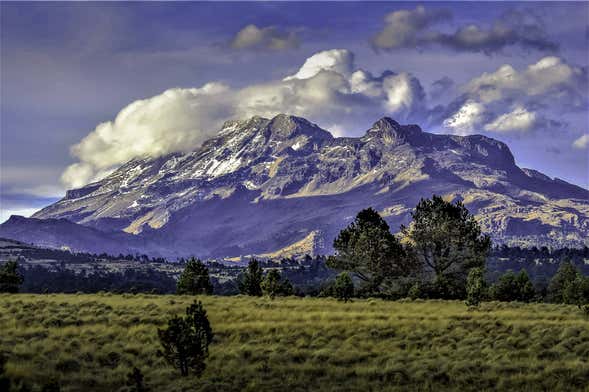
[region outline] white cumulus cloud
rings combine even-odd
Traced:
[[[483,130],[491,132],[522,132],[540,129],[554,130],[565,128],[567,124],[555,119],[563,113],[587,111],[589,83],[586,69],[568,64],[564,59],[554,56],[547,56],[519,70],[508,64],[503,65],[493,72],[486,72],[472,79],[460,88],[461,95],[448,106],[443,123],[444,127],[457,134],[466,134]]]
[[[135,157],[146,156],[160,156],[177,151],[186,151],[198,148],[203,141],[215,135],[223,122],[229,119],[249,117],[255,115],[270,117],[280,113],[288,113],[309,118],[323,127],[334,127],[338,133],[351,132],[384,115],[390,115],[402,121],[418,120],[426,110],[424,91],[418,79],[407,73],[384,72],[377,76],[355,66],[353,53],[342,48],[317,53],[306,60],[296,74],[281,79],[252,85],[238,89],[219,83],[212,82],[198,88],[174,88],[153,97],[136,101],[123,108],[112,121],[103,122],[71,149],[73,156],[79,160],[67,168],[62,176],[62,182],[69,187],[78,187],[105,176],[114,168]]]
[[[531,112],[527,110],[522,106],[518,106],[511,112],[501,115],[490,123],[485,125],[484,129],[488,131],[502,132],[519,131],[528,131],[536,124],[537,116],[536,112]]]
[[[475,131],[477,126],[483,122],[484,118],[485,109],[483,105],[474,101],[470,100],[465,102],[460,109],[444,121],[443,125],[457,135],[467,135]]]
[[[515,99],[525,99],[538,103],[549,102],[564,108],[579,108],[586,104],[588,83],[586,69],[570,65],[560,57],[550,56],[541,59],[537,62],[520,71],[507,64],[500,67],[495,72],[485,73],[471,80],[465,87],[465,92],[484,103],[489,103],[502,100]]]

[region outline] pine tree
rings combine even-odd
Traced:
[[[16,261],[8,261],[0,266],[0,293],[18,293],[20,285],[22,284],[24,280],[22,275],[18,272],[18,265]]]
[[[579,272],[575,267],[570,261],[563,261],[560,265],[558,270],[551,280],[548,287],[548,295],[550,302],[561,303],[565,302],[564,295],[565,288],[570,284],[576,279]]]
[[[353,281],[347,272],[342,272],[336,277],[333,288],[335,296],[340,300],[347,302],[353,297],[354,293],[354,285]]]
[[[177,285],[177,294],[197,295],[200,294],[212,294],[213,288],[209,275],[208,269],[200,259],[191,258],[187,263],[185,268],[180,276]]]
[[[267,273],[261,285],[263,293],[273,299],[280,294],[281,288],[281,279],[280,274],[277,270],[273,269]]]
[[[331,268],[338,270],[348,271],[360,279],[364,284],[363,290],[370,293],[379,292],[393,280],[401,276],[405,276],[413,270],[415,266],[411,258],[408,258],[404,249],[397,239],[391,233],[388,225],[374,209],[368,208],[359,212],[353,222],[339,233],[333,244],[336,254],[328,258],[327,265]]]
[[[432,277],[438,293],[443,297],[460,297],[464,295],[467,275],[472,268],[484,267],[487,255],[491,247],[491,242],[488,236],[482,234],[479,224],[460,201],[453,203],[445,201],[442,197],[434,195],[431,199],[421,199],[412,214],[412,222],[408,227],[402,226],[401,230],[410,244],[412,253],[424,269],[425,275]]]
[[[263,295],[261,285],[263,277],[263,271],[259,263],[256,259],[251,259],[246,270],[239,281],[239,289],[242,294],[253,296],[259,296]]]

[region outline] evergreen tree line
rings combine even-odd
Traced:
[[[584,276],[583,271],[569,261],[549,264],[549,268],[559,269],[548,278],[534,285],[524,267],[530,265],[519,263],[520,271],[516,273],[509,269],[500,275],[496,269],[490,274],[484,271],[491,252],[497,257],[504,256],[557,258],[572,254],[583,259],[588,248],[575,251],[566,250],[551,251],[546,248],[534,248],[527,253],[518,248],[501,247],[493,249],[489,237],[482,234],[479,225],[461,202],[450,203],[435,195],[432,199],[422,199],[414,210],[410,224],[402,227],[398,237],[393,235],[384,219],[374,210],[370,208],[361,211],[350,225],[340,232],[333,245],[337,253],[328,259],[327,265],[342,272],[322,294],[348,300],[353,296],[362,297],[374,296],[393,299],[406,297],[415,298],[465,299],[470,306],[485,300],[510,301],[546,301],[560,303],[575,304],[586,309],[589,302],[589,277]],[[529,261],[538,266],[537,259]],[[495,283],[489,285],[490,277]]]
[[[279,262],[252,260],[244,271],[215,262],[206,264],[195,258],[181,260],[184,269],[177,282],[165,272],[155,270],[141,271],[76,273],[63,267],[51,273],[39,266],[20,270],[15,262],[5,263],[0,270],[0,290],[7,292],[25,291],[30,292],[96,292],[101,291],[194,294],[211,294],[230,295],[239,293],[256,296],[313,295],[332,296],[348,300],[354,297],[466,299],[469,292],[468,282],[471,270],[477,276],[482,275],[481,298],[492,300],[542,301],[576,303],[584,301],[586,283],[584,259],[587,248],[576,250],[551,250],[547,248],[535,248],[525,251],[520,248],[492,247],[489,237],[481,233],[479,225],[461,202],[451,203],[437,196],[419,202],[412,214],[412,221],[406,226],[402,226],[399,235],[393,235],[386,221],[372,208],[360,211],[353,222],[339,233],[333,243],[336,254],[327,258],[283,259]],[[575,262],[555,263],[556,258],[572,256]],[[210,267],[222,275],[212,278],[209,272]],[[566,296],[559,292],[569,286]],[[557,284],[562,279],[565,283]]]

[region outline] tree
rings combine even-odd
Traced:
[[[484,271],[483,268],[478,267],[476,268],[472,268],[469,272],[466,283],[466,290],[467,294],[466,305],[469,306],[478,306],[480,303],[484,295],[485,289]]]
[[[206,313],[200,301],[194,303],[186,309],[186,316],[182,317],[176,316],[168,320],[168,324],[166,329],[158,329],[158,334],[163,350],[158,352],[171,365],[180,370],[181,376],[187,376],[190,369],[194,372],[196,376],[200,376],[204,371],[206,365],[205,361],[208,356],[208,348],[213,338],[213,334]]]
[[[334,292],[336,298],[345,302],[349,301],[354,294],[354,286],[353,281],[347,272],[342,272],[336,277],[333,288]]]
[[[280,275],[278,271],[272,268],[266,275],[261,284],[261,287],[264,294],[268,296],[272,299],[279,293],[281,285],[280,279]]]
[[[497,282],[491,288],[491,296],[494,300],[503,301],[516,301],[529,302],[534,298],[535,294],[534,288],[525,270],[523,270],[517,275],[510,271],[501,276]]]
[[[407,275],[412,271],[414,266],[401,244],[391,232],[388,225],[374,209],[368,208],[359,212],[353,222],[339,233],[333,244],[336,254],[328,258],[327,265],[331,268],[352,273],[364,282],[364,289],[369,292],[378,292],[393,279]]]
[[[589,277],[585,277],[581,274],[577,273],[575,279],[567,283],[563,291],[562,296],[563,302],[567,304],[572,304],[577,305],[580,309],[583,304],[589,304]]]
[[[239,282],[239,289],[242,294],[253,296],[261,296],[262,292],[261,285],[263,277],[263,271],[259,263],[256,259],[251,259],[246,270],[243,275]]]
[[[453,203],[445,201],[439,196],[434,195],[431,199],[421,199],[412,213],[412,222],[408,227],[402,226],[401,230],[411,246],[411,250],[424,270],[425,275],[433,277],[434,283],[439,287],[438,291],[451,296],[460,296],[460,291],[464,292],[467,274],[473,268],[483,268],[491,245],[490,237],[482,234],[480,227],[475,219],[460,201]]]
[[[517,285],[519,289],[519,296],[518,300],[524,302],[529,302],[533,300],[536,293],[533,284],[525,270],[523,270],[517,275],[516,279]]]
[[[563,294],[566,287],[570,284],[576,279],[579,272],[575,267],[570,261],[563,261],[560,265],[558,270],[551,280],[548,287],[548,295],[551,302],[561,303],[565,302]]]
[[[8,261],[0,266],[0,293],[18,293],[20,285],[22,284],[24,280],[22,275],[18,272],[18,265],[16,261]]]
[[[205,294],[212,294],[213,290],[213,286],[210,280],[208,269],[202,261],[194,258],[189,259],[185,268],[179,278],[177,285],[177,294],[186,294],[190,295]]]
[[[285,296],[292,295],[293,291],[292,285],[288,279],[282,280],[280,273],[275,269],[271,269],[266,275],[261,284],[261,286],[263,293],[273,299],[277,296]]]

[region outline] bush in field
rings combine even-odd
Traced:
[[[259,296],[263,295],[261,285],[263,278],[263,271],[259,263],[256,259],[251,259],[246,270],[240,279],[238,283],[240,293],[247,295],[254,296]]]
[[[261,286],[263,293],[273,299],[277,296],[285,296],[292,295],[294,291],[292,285],[288,279],[282,280],[281,276],[278,270],[272,269],[266,275],[261,284]]]
[[[345,302],[349,301],[354,295],[354,286],[353,282],[351,278],[347,272],[342,272],[336,277],[333,288],[334,292],[336,298]]]
[[[149,391],[144,382],[144,377],[141,371],[135,366],[132,371],[127,376],[127,380],[126,385],[129,387],[128,392],[145,392]]]
[[[200,259],[191,258],[187,263],[185,268],[179,278],[177,285],[177,294],[186,294],[190,295],[205,294],[212,294],[213,290],[213,286],[210,280],[208,269]]]
[[[468,277],[467,275],[466,290],[467,294],[466,303],[467,306],[478,306],[482,300],[484,296],[485,292],[485,288],[484,271],[482,268],[474,268],[469,271]]]
[[[408,297],[414,300],[422,297],[423,295],[422,284],[419,282],[415,282],[410,288],[408,292]]]
[[[529,302],[535,297],[535,291],[533,285],[524,269],[517,275],[510,271],[501,276],[497,282],[491,287],[490,292],[492,299],[500,301],[514,301]]]
[[[197,377],[204,372],[206,365],[205,361],[208,356],[208,349],[209,345],[212,341],[213,335],[208,318],[200,300],[194,303],[186,309],[186,316],[182,317],[176,316],[169,320],[167,328],[163,329],[158,329],[158,336],[163,349],[159,354],[165,358],[168,363],[179,370],[182,376],[187,376],[191,369]]]
[[[423,268],[423,272],[438,287],[434,290],[444,298],[455,298],[463,296],[468,272],[473,268],[483,268],[491,245],[490,237],[482,234],[480,227],[475,219],[459,200],[455,204],[445,201],[442,197],[433,195],[432,199],[421,199],[412,214],[412,221],[408,227],[402,226],[401,230],[411,246],[411,252]]]
[[[377,293],[389,284],[392,279],[407,275],[416,268],[412,259],[407,257],[405,250],[395,236],[391,233],[388,225],[380,215],[372,208],[367,208],[359,212],[353,222],[339,233],[333,244],[336,254],[327,260],[327,265],[331,268],[338,270],[348,271],[352,273],[364,282],[363,291],[370,293]]]
[[[44,384],[42,388],[41,387],[41,392],[60,392],[61,390],[60,386],[57,380],[53,379],[48,382],[49,383]]]
[[[11,383],[9,378],[5,375],[5,368],[6,360],[5,356],[1,353],[0,354],[0,391],[9,391]]]
[[[23,283],[23,279],[22,275],[18,271],[18,265],[16,261],[8,261],[0,266],[0,293],[18,293],[20,285]]]
[[[552,278],[549,284],[548,289],[548,297],[551,302],[561,303],[565,302],[564,294],[566,287],[572,283],[576,279],[579,272],[575,267],[575,266],[568,261],[564,261],[559,267],[557,272]]]

